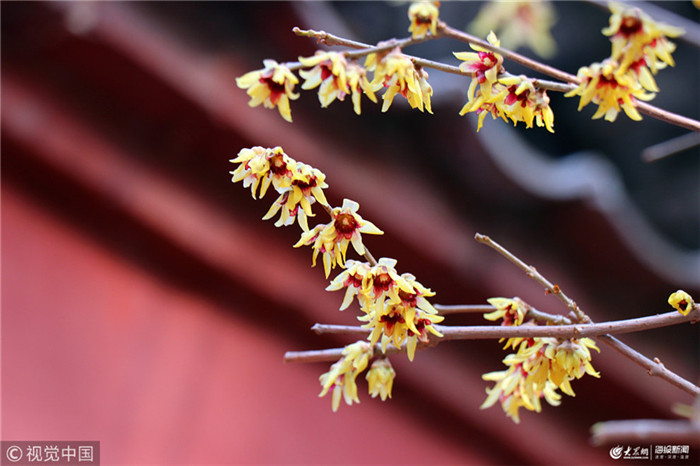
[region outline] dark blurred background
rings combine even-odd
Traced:
[[[2,2],[2,440],[100,440],[104,463],[394,463],[589,464],[609,462],[608,448],[589,445],[589,428],[595,422],[614,419],[673,418],[670,408],[674,402],[691,403],[690,396],[652,377],[606,347],[592,360],[602,379],[585,378],[572,383],[577,396],[537,414],[523,412],[521,425],[514,425],[498,407],[479,411],[485,395],[481,373],[501,369],[504,355],[496,341],[451,342],[418,354],[412,364],[400,355],[392,358],[397,374],[392,401],[370,399],[361,380],[361,404],[331,412],[329,398],[318,399],[318,378],[328,364],[283,364],[284,351],[336,347],[351,342],[348,338],[314,335],[309,329],[314,322],[356,324],[354,311],[336,312],[343,295],[326,292],[322,268],[311,269],[311,250],[291,248],[300,232],[261,221],[274,197],[253,202],[247,189],[230,183],[231,160],[242,147],[281,145],[289,155],[327,173],[329,202],[338,206],[346,196],[359,202],[361,214],[386,232],[365,241],[375,256],[397,258],[399,272],[410,272],[436,292],[435,304],[478,304],[493,296],[519,296],[542,310],[564,314],[561,304],[492,250],[474,243],[475,232],[490,235],[562,287],[596,322],[668,312],[667,295],[681,287],[698,297],[700,278],[700,160],[697,147],[650,164],[641,159],[643,149],[689,132],[648,117],[637,123],[620,114],[615,123],[589,119],[595,110],[551,92],[556,133],[488,120],[477,135],[474,115],[459,117],[469,80],[428,70],[434,90],[433,115],[412,110],[398,97],[387,114],[364,98],[362,116],[354,115],[350,102],[337,102],[322,110],[313,90],[292,103],[293,124],[286,123],[275,110],[248,107],[246,93],[235,86],[235,77],[261,67],[264,57],[286,62],[315,53],[316,43],[293,35],[291,27],[322,29],[369,43],[408,35],[407,3],[363,2]],[[560,52],[547,62],[569,72],[610,55],[610,41],[598,31],[608,25],[608,12],[586,2],[555,2],[558,21],[552,31]],[[629,335],[620,338],[693,382],[700,380],[698,326],[687,325]],[[677,39],[676,64],[656,76],[661,92],[651,103],[694,119],[700,118],[698,47]],[[440,17],[456,28],[465,28],[483,4],[479,2],[443,2]],[[457,65],[450,52],[468,50],[465,44],[440,39],[405,51]],[[689,2],[657,2],[658,6],[697,23],[699,11]],[[481,324],[482,317],[450,315],[446,324]],[[527,72],[506,62],[512,73]]]

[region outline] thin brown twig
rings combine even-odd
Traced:
[[[490,247],[498,252],[526,273],[530,277],[542,285],[550,293],[554,295],[562,301],[574,314],[579,322],[587,323],[591,320],[580,310],[576,303],[563,292],[558,285],[552,283],[541,274],[532,266],[525,263],[502,246],[487,236],[477,233],[475,236],[476,241]]]
[[[334,348],[330,349],[301,351],[289,351],[284,354],[284,362],[334,362],[343,357],[343,350],[346,348]],[[386,348],[386,354],[398,353],[404,351],[404,345],[400,348],[391,345]],[[378,354],[382,353],[380,345],[375,345],[374,352]]]
[[[492,45],[487,41],[449,26],[440,20],[437,26],[438,35],[454,39],[463,42],[469,43],[477,46],[497,53],[508,59],[535,71],[567,83],[579,84],[580,80],[576,76],[524,56],[516,52]]]
[[[497,53],[508,59],[535,71],[562,81],[564,83],[558,83],[540,79],[535,79],[535,85],[544,89],[561,92],[568,92],[581,82],[578,77],[510,50],[495,46],[484,40],[453,28],[439,20],[436,35],[427,35],[418,39],[407,38],[401,39],[393,39],[374,46],[336,36],[325,31],[305,30],[295,27],[293,30],[297,35],[316,38],[319,42],[329,45],[338,45],[361,49],[357,52],[348,53],[348,57],[357,58],[367,54],[420,43],[429,40],[445,37],[472,44]],[[700,133],[700,121],[659,108],[645,102],[635,100],[635,104],[639,111],[659,120]],[[445,72],[467,76],[471,76],[469,72],[464,72],[457,67],[413,56],[407,55],[417,65],[435,69]],[[303,66],[298,62],[291,62],[286,64],[291,69],[296,69]],[[508,72],[502,76],[511,76]]]
[[[695,323],[700,319],[700,307],[696,308],[685,316],[675,311],[652,316],[593,324],[551,325],[491,326],[449,326],[434,324],[434,328],[445,336],[437,341],[459,340],[548,337],[564,339],[571,338],[594,337],[606,335],[630,333],[681,324],[687,322]],[[370,331],[360,326],[316,324],[311,329],[318,334],[344,334],[356,337],[366,336]]]
[[[646,369],[649,375],[658,377],[683,390],[692,395],[696,396],[700,395],[700,388],[691,382],[678,375],[664,366],[657,357],[653,361],[611,335],[601,335],[596,338],[599,342],[604,343],[624,356],[635,363]]]

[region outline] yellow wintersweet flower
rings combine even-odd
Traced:
[[[293,246],[312,245],[314,250],[312,266],[315,266],[315,261],[319,252],[323,253],[323,260],[325,274],[327,278],[331,269],[337,265],[344,266],[347,249],[350,242],[358,254],[363,255],[365,251],[361,234],[384,234],[373,223],[365,220],[357,214],[359,203],[345,198],[341,207],[332,209],[331,213],[332,221],[327,224],[318,225],[313,229],[302,234],[301,239]]]
[[[416,310],[413,325],[417,331],[416,333],[411,327],[407,329],[406,343],[407,351],[407,355],[410,361],[414,360],[415,351],[418,341],[424,344],[429,344],[429,337],[428,332],[440,338],[444,335],[434,328],[433,324],[442,322],[445,317],[434,314],[429,314],[421,310]]]
[[[564,95],[568,97],[579,95],[580,99],[578,110],[580,110],[589,103],[593,102],[599,106],[592,118],[596,119],[604,116],[607,121],[614,121],[622,108],[630,119],[637,120],[643,119],[636,109],[636,99],[647,101],[654,98],[655,94],[646,93],[640,84],[628,74],[621,76],[617,74],[618,62],[609,58],[600,63],[594,63],[587,67],[580,67],[577,76],[581,82],[579,86]]]
[[[382,112],[388,111],[395,96],[399,94],[406,98],[411,107],[423,111],[424,107],[431,113],[430,102],[430,97],[433,91],[427,81],[428,75],[421,67],[417,70],[409,56],[405,56],[398,47],[387,53],[372,53],[367,56],[365,66],[370,70],[374,69],[374,78],[371,84],[375,92],[383,87],[387,89],[382,96],[383,101]]]
[[[255,107],[262,103],[265,107],[271,109],[277,107],[281,116],[289,122],[292,122],[289,100],[296,100],[300,95],[293,92],[295,85],[299,82],[297,77],[283,64],[279,64],[275,61],[267,58],[263,62],[265,69],[250,72],[240,77],[236,78],[236,82],[239,88],[247,89],[247,93],[251,98],[248,106]]]
[[[297,162],[290,157],[279,146],[270,149],[257,146],[252,148],[241,149],[236,158],[230,160],[231,163],[241,163],[235,170],[230,172],[232,176],[232,182],[237,182],[243,180],[243,186],[246,188],[250,186],[252,196],[255,200],[258,187],[260,185],[260,198],[263,198],[271,183],[276,190],[290,187],[293,180]]]
[[[353,61],[349,63],[346,69],[346,75],[348,83],[348,86],[352,94],[352,100],[355,113],[359,115],[361,114],[361,95],[364,93],[372,102],[377,103],[377,99],[374,93],[373,87],[367,77],[367,71],[360,65]]]
[[[310,67],[314,67],[310,70],[300,70],[300,75],[306,80],[301,88],[306,90],[315,88],[320,85],[318,96],[322,107],[324,108],[330,105],[336,98],[342,101],[350,91],[346,73],[347,63],[344,55],[336,52],[329,52],[317,51],[315,55],[311,57],[299,57],[299,61],[305,66]]]
[[[545,351],[545,356],[551,360],[548,378],[557,386],[561,386],[565,379],[571,380],[574,378],[578,379],[587,374],[599,378],[600,374],[594,370],[591,364],[591,354],[589,348],[599,351],[594,341],[589,338],[572,338],[564,341],[556,345],[549,345]]]
[[[493,119],[501,118],[506,122],[508,122],[502,99],[494,101],[487,101],[486,97],[479,87],[473,95],[468,96],[468,101],[459,112],[460,116],[470,112],[475,112],[478,116],[477,133],[482,128],[485,117],[490,114]],[[491,95],[500,95],[503,91],[507,89],[506,87],[496,83],[490,92]]]
[[[481,9],[476,17],[468,26],[470,32],[478,36],[483,36],[491,30],[497,31],[504,47],[513,50],[523,45],[530,47],[535,53],[544,58],[550,58],[556,51],[556,44],[550,32],[555,20],[554,9],[550,1],[524,0],[526,1],[493,1],[488,3]]]
[[[474,45],[469,46],[477,52],[453,52],[453,55],[464,62],[460,64],[459,69],[465,72],[471,73],[472,77],[468,91],[468,100],[472,102],[478,84],[482,94],[486,100],[490,99],[492,87],[498,80],[498,76],[503,70],[503,57],[499,54],[487,50],[481,47]],[[494,33],[490,32],[487,39],[490,44],[499,47],[500,42]]]
[[[684,33],[683,29],[654,21],[651,17],[638,8],[630,7],[619,3],[611,2],[609,6],[612,13],[608,27],[602,30],[603,34],[611,37],[612,47],[611,59],[617,60],[620,64],[618,74],[625,74],[628,69],[636,67],[648,67],[654,74],[667,65],[674,66],[674,62],[671,54],[676,48],[666,37],[678,37]],[[654,80],[649,75],[648,79]]]
[[[499,79],[499,83],[506,85],[507,89],[492,97],[491,102],[500,105],[501,110],[513,121],[515,126],[519,120],[525,122],[527,128],[532,128],[535,120],[538,126],[545,126],[548,131],[553,132],[553,113],[549,105],[550,98],[546,95],[546,90],[534,88],[533,80],[523,76],[510,76]]]
[[[695,307],[695,303],[692,297],[686,292],[682,290],[678,290],[671,294],[668,299],[668,303],[677,310],[683,315],[688,315],[693,308]]]
[[[357,392],[356,378],[361,372],[365,370],[373,353],[372,347],[366,341],[359,341],[345,347],[342,354],[345,355],[340,360],[332,365],[329,371],[321,375],[319,379],[322,386],[322,390],[318,397],[322,397],[327,394],[331,387],[333,387],[332,401],[332,407],[333,413],[337,411],[340,404],[341,396],[345,399],[346,404],[350,405],[354,402],[359,403]]]
[[[415,308],[430,314],[438,314],[438,311],[427,301],[426,297],[431,297],[435,295],[435,292],[425,287],[419,282],[417,281],[415,276],[409,273],[404,273],[400,276],[406,284],[414,291],[408,292],[403,288],[399,287],[398,296],[402,304],[408,308]]]
[[[423,38],[429,31],[432,35],[436,35],[436,30],[439,13],[439,7],[440,3],[435,1],[422,1],[412,3],[408,11],[408,16],[411,21],[408,31],[412,33],[412,38]]]
[[[346,290],[343,301],[340,307],[341,311],[347,308],[351,303],[356,295],[361,307],[365,309],[369,307],[369,303],[373,298],[369,293],[365,292],[363,285],[365,278],[370,272],[370,265],[366,262],[361,262],[353,260],[347,260],[345,264],[346,269],[334,278],[326,289],[328,291],[336,291],[346,287]]]
[[[399,275],[395,268],[397,261],[391,258],[382,257],[377,262],[364,277],[362,293],[373,298],[377,313],[384,309],[384,302],[387,297],[391,303],[397,304],[401,302],[399,295],[400,289],[407,293],[413,293],[414,289]],[[375,311],[375,309],[367,309],[366,312],[370,312]]]
[[[310,230],[303,233],[297,243],[292,247],[299,247],[303,245],[308,246],[312,246],[313,250],[312,261],[312,267],[316,267],[316,259],[321,252],[326,277],[328,277],[330,270],[338,264],[342,266],[344,262],[342,253],[335,240],[335,237],[331,237],[322,234],[328,225],[320,224]]]
[[[382,350],[384,353],[389,342],[391,342],[399,349],[406,339],[408,329],[417,335],[419,332],[414,323],[416,315],[415,309],[409,309],[400,304],[393,304],[387,301],[381,310],[376,309],[369,313],[358,318],[358,320],[369,322],[361,327],[372,330],[369,336],[370,344],[374,346],[382,335],[388,338],[382,340]]]
[[[486,389],[487,398],[479,408],[484,409],[492,406],[499,401],[503,410],[515,423],[520,423],[519,408],[523,407],[529,411],[541,412],[540,398],[544,398],[551,406],[559,406],[561,396],[556,390],[556,386],[551,382],[547,380],[541,389],[537,389],[533,384],[528,382],[527,374],[523,369],[521,364],[511,365],[506,371],[491,372],[481,376],[483,380],[496,382],[495,386]]]
[[[281,194],[263,218],[265,220],[272,218],[281,208],[281,216],[274,226],[291,225],[297,218],[300,226],[304,231],[308,231],[307,217],[314,216],[310,206],[317,201],[323,205],[328,205],[322,189],[329,187],[325,182],[325,175],[319,170],[298,161],[293,172],[291,185],[278,190]]]
[[[494,321],[498,319],[503,319],[502,325],[507,326],[517,326],[522,325],[526,314],[526,311],[522,305],[522,301],[516,298],[511,299],[499,297],[487,299],[487,302],[497,309],[492,312],[484,314],[484,318],[491,321]]]
[[[384,402],[388,396],[390,399],[394,380],[396,374],[389,360],[385,358],[381,358],[374,361],[366,375],[366,379],[368,382],[369,392],[373,399],[379,395]]]

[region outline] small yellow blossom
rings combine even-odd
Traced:
[[[396,374],[389,360],[385,358],[381,358],[374,361],[366,375],[366,379],[368,382],[370,395],[374,398],[380,396],[383,401],[391,397],[393,382]]]
[[[281,116],[289,122],[292,122],[289,100],[296,100],[300,95],[293,92],[295,85],[299,82],[297,77],[283,64],[279,64],[275,61],[270,59],[263,60],[264,69],[250,72],[240,77],[236,78],[236,82],[239,88],[247,89],[247,93],[251,98],[248,106],[255,107],[261,104],[270,109],[277,107]]]
[[[349,63],[346,72],[347,79],[349,88],[352,94],[352,100],[355,113],[359,115],[361,114],[361,95],[365,94],[372,102],[377,103],[377,99],[375,95],[371,84],[367,77],[367,71],[360,65],[353,61]]]
[[[486,100],[490,99],[492,87],[498,80],[498,76],[503,70],[503,57],[499,54],[471,44],[471,48],[477,52],[453,52],[454,56],[464,62],[460,64],[459,69],[465,72],[471,73],[472,77],[468,91],[468,98],[470,102],[474,100],[474,95],[478,84],[482,94]],[[490,32],[487,39],[490,44],[499,47],[500,42],[494,33]]]
[[[538,55],[545,58],[551,58],[556,51],[556,44],[550,32],[552,27],[556,20],[553,5],[548,1],[527,0],[523,1],[492,1],[484,5],[476,17],[468,27],[471,32],[478,36],[483,36],[491,30],[497,31],[504,47],[513,50],[525,45],[531,49]]]
[[[340,405],[341,395],[347,404],[351,406],[353,402],[359,403],[359,399],[357,395],[357,390],[356,379],[359,374],[366,369],[373,352],[372,347],[366,341],[359,341],[345,347],[343,351],[343,357],[331,366],[330,370],[319,377],[322,388],[319,398],[327,394],[331,387],[333,387],[332,400],[332,409],[335,413]]]
[[[233,183],[243,180],[243,186],[246,188],[250,186],[252,196],[255,200],[257,190],[260,185],[260,199],[264,196],[271,183],[276,190],[288,188],[293,182],[297,162],[290,157],[279,146],[270,149],[257,146],[252,148],[241,149],[236,158],[230,160],[231,163],[240,163],[236,170],[231,171]]]
[[[404,273],[400,276],[406,284],[414,291],[408,292],[403,288],[399,287],[398,296],[403,305],[409,308],[415,308],[430,314],[438,314],[438,312],[430,303],[426,298],[434,296],[434,292],[428,288],[424,287],[421,283],[417,281],[415,276],[409,273]]]
[[[429,344],[429,332],[439,338],[443,338],[443,334],[436,329],[433,324],[442,322],[445,317],[434,314],[429,314],[421,310],[415,310],[416,314],[413,323],[413,325],[417,331],[416,333],[411,327],[407,329],[406,343],[408,359],[413,362],[415,351],[418,341],[424,344]]]
[[[325,181],[325,175],[319,170],[303,163],[297,162],[293,171],[291,185],[287,187],[279,189],[280,195],[263,218],[263,221],[273,217],[281,209],[281,216],[274,226],[291,225],[298,218],[299,225],[304,231],[308,231],[307,217],[314,216],[310,206],[317,201],[323,205],[329,205],[322,190],[328,187]]]
[[[413,293],[414,289],[399,275],[395,268],[397,262],[395,259],[382,257],[370,270],[364,277],[362,293],[372,298],[376,309],[368,309],[364,312],[370,312],[374,311],[381,312],[384,307],[384,302],[387,297],[391,303],[397,304],[401,302],[399,295],[400,290],[406,293]]]
[[[436,30],[439,13],[439,2],[431,1],[419,1],[411,4],[408,11],[408,16],[411,21],[408,31],[412,33],[412,38],[423,38],[429,31],[432,35],[436,35]]]
[[[324,108],[330,105],[336,98],[342,101],[346,95],[350,92],[346,73],[347,63],[344,55],[336,52],[329,52],[317,51],[315,55],[311,57],[299,57],[299,61],[306,67],[314,67],[310,70],[300,70],[299,75],[306,80],[300,88],[306,90],[313,89],[320,86],[318,96],[322,107]]]
[[[609,6],[612,13],[608,27],[602,30],[603,34],[611,37],[612,47],[611,59],[617,60],[620,64],[618,74],[625,74],[628,69],[635,67],[648,67],[653,74],[668,65],[675,66],[671,53],[677,48],[666,37],[677,37],[683,34],[683,29],[654,21],[651,17],[638,8],[632,7],[611,1]],[[654,80],[649,75],[647,79]]]
[[[607,121],[614,121],[622,108],[630,119],[637,120],[643,119],[636,109],[636,99],[647,101],[653,99],[655,94],[646,93],[640,84],[628,74],[621,76],[616,73],[618,66],[617,60],[607,59],[600,63],[594,63],[587,67],[580,67],[577,76],[581,82],[579,86],[564,95],[567,97],[580,96],[580,100],[578,108],[580,110],[589,103],[593,102],[599,106],[592,118],[596,119],[604,116]]]
[[[527,379],[527,375],[523,370],[521,365],[512,365],[506,371],[493,372],[482,375],[483,380],[497,382],[492,388],[486,388],[487,398],[479,408],[484,409],[489,408],[499,401],[504,412],[516,423],[520,423],[519,408],[523,407],[530,411],[541,412],[540,398],[544,398],[551,406],[559,406],[561,395],[556,391],[556,387],[551,381],[546,381],[543,387],[538,391]]]
[[[362,233],[371,234],[384,234],[373,223],[365,220],[357,214],[359,203],[345,198],[341,207],[332,209],[331,213],[332,221],[327,224],[318,225],[311,230],[303,233],[300,239],[294,246],[311,245],[314,249],[312,266],[315,266],[315,261],[319,252],[323,254],[324,270],[327,278],[334,265],[344,266],[347,249],[350,242],[358,254],[363,255],[365,251],[362,241]]]
[[[586,374],[599,378],[600,374],[594,370],[591,364],[591,354],[589,348],[600,352],[593,340],[589,338],[582,338],[578,339],[572,338],[555,345],[548,346],[545,351],[545,356],[556,363],[550,364],[549,378],[556,386],[561,386],[566,377],[570,380],[574,378],[579,379]]]
[[[387,89],[382,96],[383,101],[382,112],[388,111],[395,96],[399,94],[406,98],[411,108],[417,108],[421,111],[426,109],[431,113],[430,97],[433,92],[431,87],[427,81],[428,75],[422,68],[416,68],[410,58],[402,53],[398,47],[387,53],[372,53],[367,56],[365,64],[366,68],[374,71],[374,78],[371,83],[373,90],[377,91],[383,87]]]
[[[488,101],[480,89],[477,89],[473,96],[469,96],[468,102],[464,105],[459,114],[463,115],[470,112],[475,112],[478,116],[477,133],[482,128],[484,119],[487,115],[491,115],[493,120],[494,119],[502,118],[505,122],[509,122],[505,111],[503,108],[503,102],[499,101],[494,102]],[[498,95],[508,88],[497,83],[492,87],[491,94]]]
[[[312,261],[312,267],[316,267],[316,260],[320,252],[322,256],[323,263],[326,276],[327,278],[331,269],[338,265],[343,266],[344,262],[342,253],[336,242],[334,237],[330,237],[327,235],[323,235],[324,230],[329,226],[324,224],[319,224],[310,230],[302,233],[301,237],[294,247],[307,246],[312,246],[313,250]]]
[[[371,269],[369,263],[352,260],[347,260],[345,263],[346,269],[334,278],[326,289],[328,291],[336,291],[346,287],[346,290],[343,301],[340,307],[341,311],[347,308],[351,304],[354,297],[356,296],[361,307],[365,309],[369,307],[369,303],[372,298],[369,294],[363,292],[363,284],[366,278],[370,273]]]
[[[524,121],[528,129],[532,128],[535,121],[539,127],[545,126],[547,130],[553,133],[553,113],[549,105],[550,98],[546,95],[546,90],[534,88],[533,80],[524,76],[511,76],[499,80],[499,83],[506,84],[507,88],[499,94],[492,97],[491,102],[500,106],[502,112],[512,120],[516,126],[518,121]]]
[[[686,292],[682,290],[678,290],[671,294],[668,299],[668,303],[677,310],[683,315],[688,315],[695,305],[693,298]]]
[[[502,325],[507,326],[517,326],[522,325],[527,312],[519,299],[515,298],[511,299],[499,297],[490,298],[486,301],[493,306],[496,310],[492,312],[484,314],[484,318],[491,321],[494,321],[498,319],[503,319]]]

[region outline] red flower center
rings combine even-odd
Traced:
[[[270,166],[270,170],[274,174],[279,176],[283,175],[287,172],[287,168],[286,163],[282,154],[277,154],[269,159]]]
[[[374,278],[373,283],[375,289],[384,291],[388,290],[389,286],[393,283],[391,276],[387,273],[380,273]]]
[[[641,20],[637,17],[627,16],[622,21],[619,29],[619,33],[626,37],[628,37],[641,31],[643,24]]]
[[[271,77],[261,77],[259,82],[266,84],[271,94],[270,96],[270,100],[273,105],[277,105],[280,98],[285,92],[285,88],[284,84],[276,83],[278,82],[273,81]]]
[[[358,226],[357,222],[355,218],[352,214],[346,213],[340,213],[334,222],[334,226],[337,232],[345,236],[349,236],[353,234]]]
[[[417,294],[413,293],[408,293],[400,289],[398,294],[400,299],[409,307],[414,307],[416,306],[416,302]]]

